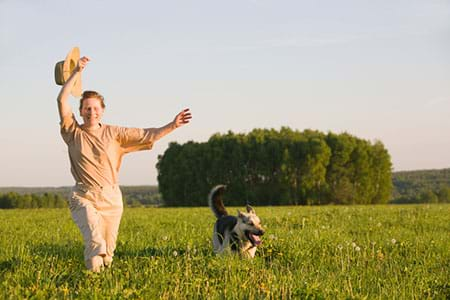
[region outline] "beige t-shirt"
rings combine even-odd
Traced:
[[[129,128],[102,124],[99,129],[92,130],[82,129],[73,114],[65,117],[60,123],[62,138],[68,146],[69,155],[71,166],[71,172],[76,182],[95,187],[101,187],[116,184],[118,183],[118,174],[122,159],[124,154],[136,151],[151,149],[153,145],[156,129]]]

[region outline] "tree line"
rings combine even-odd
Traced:
[[[125,206],[131,207],[154,206],[162,206],[162,199],[157,186],[121,186],[121,190],[123,195],[123,201]]]
[[[47,188],[19,188],[0,188],[0,209],[8,209],[45,208],[63,208],[68,206],[67,201],[68,200],[66,195],[70,195],[71,187]],[[159,206],[163,204],[157,186],[122,186],[123,202],[126,207]],[[46,190],[53,192],[45,192]]]
[[[16,192],[9,192],[5,194],[0,194],[0,209],[8,209],[17,208],[21,209],[32,208],[60,208],[67,207],[67,202],[65,198],[58,194],[50,193],[43,193],[42,195],[36,194],[20,194]]]
[[[125,206],[132,207],[147,206],[206,205],[206,196],[211,186],[223,182],[229,184],[227,196],[233,191],[231,183],[243,188],[239,193],[235,191],[233,198],[228,197],[226,204],[240,206],[247,201],[251,204],[260,205],[305,204],[325,204],[332,203],[343,204],[360,203],[355,194],[360,183],[354,180],[356,174],[353,170],[362,164],[361,156],[356,149],[355,137],[345,134],[323,134],[314,131],[290,132],[288,128],[283,128],[280,132],[262,133],[252,132],[248,135],[237,135],[230,132],[224,135],[216,134],[206,143],[198,143],[190,142],[184,145],[172,144],[164,155],[169,156],[159,158],[158,168],[163,167],[176,179],[173,184],[179,184],[178,189],[173,192],[173,199],[179,199],[176,194],[190,193],[190,184],[205,184],[204,188],[197,194],[195,203],[184,202],[180,204],[168,197],[164,203],[157,186],[121,186]],[[450,168],[438,170],[424,170],[392,172],[392,193],[384,191],[384,201],[364,203],[386,203],[400,204],[411,203],[450,203]],[[0,187],[0,208],[53,208],[66,207],[71,187]],[[316,165],[317,173],[321,172],[322,176],[325,168],[325,179],[316,174],[316,184],[303,178],[297,178],[297,183],[307,183],[315,189],[296,189],[309,196],[309,200],[301,202],[303,198],[297,196],[297,203],[277,196],[283,194],[288,196],[295,193],[295,179],[282,177],[294,172],[294,168],[286,166],[286,162],[293,162],[296,156],[289,153],[293,149],[301,149],[305,145],[305,141],[309,141],[310,148],[315,149],[310,156],[308,164],[299,165],[305,170]],[[277,142],[267,140],[287,130],[292,136],[303,135],[302,144],[298,140],[296,148],[279,137]],[[359,144],[364,144],[370,148],[377,145],[375,153],[384,153],[384,165],[384,171],[389,173],[390,165],[386,151],[383,146],[359,140]],[[326,167],[314,163],[314,157],[320,157],[320,149],[325,153],[322,157],[329,157]],[[278,154],[273,158],[269,158],[263,151],[271,151],[269,156],[280,152],[280,138],[285,147],[282,154]],[[167,159],[173,160],[177,157],[177,170],[167,167]],[[242,142],[252,141],[252,145],[237,151]],[[211,158],[233,160],[232,162],[215,161],[215,165],[211,165]],[[271,164],[264,166],[253,159],[262,159]],[[250,166],[258,166],[259,173],[249,171]],[[201,176],[206,175],[203,170],[209,173],[208,181],[202,181]],[[247,181],[240,181],[239,174],[247,175]],[[285,158],[285,164],[277,168],[277,162]],[[241,162],[250,154],[247,165]],[[188,154],[191,156],[189,165],[185,160]],[[358,171],[366,175],[365,167]],[[271,178],[269,167],[275,171]],[[277,183],[267,188],[263,185]],[[283,186],[283,182],[290,183],[291,191],[289,185]],[[191,175],[183,175],[190,170]],[[235,153],[241,160],[234,158]],[[257,183],[256,187],[248,186]],[[223,146],[227,147],[223,150],[219,148]],[[215,153],[207,153],[213,149]],[[205,145],[212,141],[210,146]],[[246,169],[239,170],[241,166]],[[325,150],[328,146],[329,153]]]
[[[184,144],[171,143],[163,155],[159,156],[157,165],[159,187],[165,206],[206,206],[206,195],[215,184],[227,184],[226,204],[240,206],[246,202],[255,205],[288,205],[345,204],[364,204],[387,203],[390,199],[392,189],[391,170],[392,165],[389,153],[380,141],[370,142],[345,133],[339,134],[327,133],[311,130],[299,131],[284,127],[279,130],[271,129],[255,129],[247,134],[238,134],[231,132],[211,136],[207,142],[202,143],[190,141]]]

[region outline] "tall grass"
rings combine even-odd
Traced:
[[[124,298],[161,299],[324,299],[332,298],[381,299],[450,299],[450,205],[424,205],[419,206],[283,207],[262,207],[256,209],[267,230],[255,259],[249,260],[233,256],[217,257],[211,252],[211,236],[214,219],[208,208],[146,208],[126,209],[123,218],[113,267],[95,275],[84,270],[82,239],[67,209],[11,210],[0,210],[0,298],[10,299],[33,298],[40,299],[57,298],[120,299]]]

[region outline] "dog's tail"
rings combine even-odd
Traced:
[[[208,197],[208,202],[209,206],[216,217],[218,218],[229,215],[228,214],[223,203],[222,197],[225,191],[226,186],[224,185],[216,185],[211,191]]]

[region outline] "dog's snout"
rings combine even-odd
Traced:
[[[264,235],[265,231],[263,230],[259,230],[258,234],[260,235]]]

